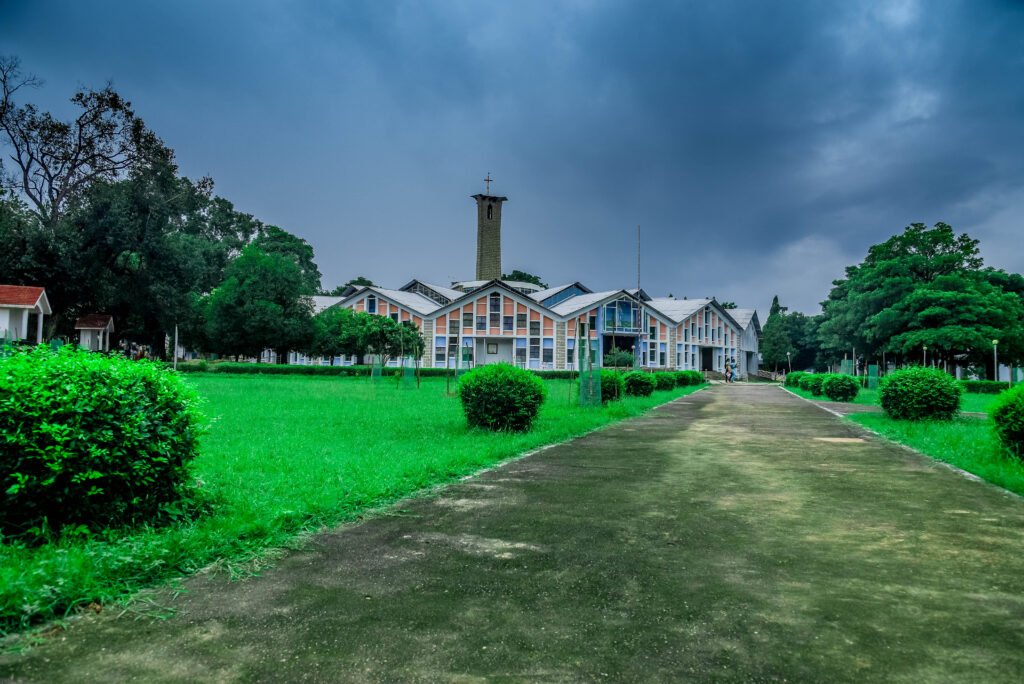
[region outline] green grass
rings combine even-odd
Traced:
[[[205,412],[214,420],[193,472],[213,506],[207,517],[166,527],[85,539],[65,539],[37,548],[0,543],[0,631],[17,630],[35,622],[61,617],[85,604],[114,602],[156,582],[188,574],[218,562],[233,571],[242,571],[271,548],[290,545],[300,534],[361,517],[368,511],[437,484],[447,482],[545,444],[561,441],[644,411],[700,388],[682,387],[645,398],[628,397],[603,408],[581,409],[573,404],[574,382],[562,380],[545,381],[550,392],[531,433],[496,434],[467,430],[459,401],[445,394],[445,379],[425,379],[420,389],[398,389],[388,380],[375,385],[364,378],[195,374],[188,377],[206,400]]]
[[[862,413],[845,417],[880,434],[890,440],[910,447],[933,458],[953,465],[988,481],[1024,496],[1024,463],[1007,453],[999,443],[988,420],[960,418],[949,421],[898,421],[881,414]]]
[[[983,413],[988,413],[998,395],[988,394],[966,393],[962,397],[961,408],[962,412]],[[879,390],[862,388],[852,403],[863,405],[879,405]],[[824,395],[815,396],[810,392],[796,387],[787,387],[786,389],[802,397],[816,401],[832,401]]]

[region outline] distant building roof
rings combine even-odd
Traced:
[[[13,308],[26,308],[30,309],[39,307],[43,314],[51,314],[51,309],[43,287],[32,286],[0,285],[0,307]]]
[[[114,328],[114,317],[109,314],[85,314],[75,322],[75,330],[104,330],[109,326],[112,331]]]
[[[417,293],[393,290],[372,286],[364,288],[378,294],[396,303],[411,309],[421,314],[427,315],[439,309],[440,305],[432,300]]]
[[[743,309],[736,308],[728,310],[730,314],[737,323],[744,329],[746,329],[756,314],[755,309]]]
[[[515,290],[531,294],[543,289],[534,283],[519,281],[502,280],[500,281],[507,286]],[[453,287],[464,293],[470,292],[492,282],[492,280],[475,280],[471,281],[461,281],[453,283]]]

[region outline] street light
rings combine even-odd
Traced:
[[[994,380],[998,382],[998,339],[993,339],[992,342],[993,346],[994,364]]]
[[[791,374],[792,371],[791,362],[791,354],[788,350],[786,353],[787,357],[788,370]]]

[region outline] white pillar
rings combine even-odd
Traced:
[[[41,310],[40,310],[37,316],[37,344],[41,344],[43,337],[43,314]]]

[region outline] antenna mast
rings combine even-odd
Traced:
[[[639,299],[640,293],[640,276],[641,272],[640,249],[640,223],[637,226],[637,296]]]

